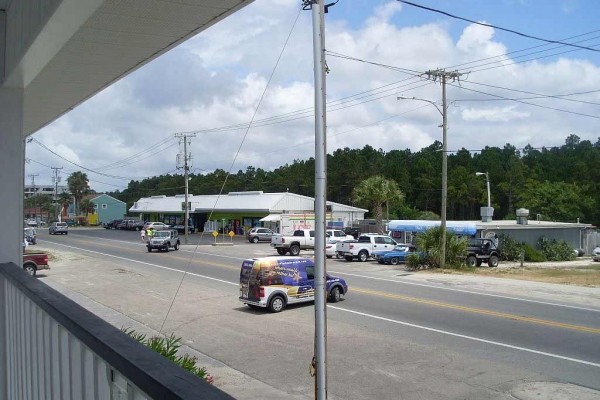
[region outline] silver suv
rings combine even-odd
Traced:
[[[265,228],[260,227],[256,227],[249,230],[246,236],[247,240],[251,243],[257,243],[260,241],[266,241],[270,242],[272,237],[274,233],[272,230]]]
[[[168,252],[172,247],[175,251],[179,249],[180,243],[177,230],[171,229],[161,230],[155,231],[153,237],[149,240],[147,244],[147,248],[148,252],[152,252],[153,249],[157,249],[159,251],[163,250]]]
[[[49,227],[49,233],[50,235],[57,234],[68,234],[68,226],[66,222],[53,222]]]

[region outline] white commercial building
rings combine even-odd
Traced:
[[[242,234],[246,230],[257,225],[266,226],[277,231],[281,230],[285,216],[296,216],[298,221],[302,220],[309,221],[314,219],[314,198],[287,192],[277,193],[265,193],[261,191],[250,191],[246,192],[232,192],[221,195],[188,195],[188,203],[190,218],[194,225],[202,230],[219,230],[225,226],[238,234]],[[185,210],[184,195],[164,196],[141,197],[128,211],[139,215],[140,219],[164,222],[171,225],[182,224]],[[364,215],[368,210],[328,201],[326,213],[327,225],[341,228],[352,225],[354,221],[364,219]]]

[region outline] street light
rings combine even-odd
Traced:
[[[490,208],[491,206],[490,187],[489,177],[488,172],[475,172],[476,176],[480,176],[485,175],[486,179],[487,189],[487,207]]]
[[[398,100],[415,100],[427,102],[435,107],[442,116],[442,126],[443,132],[442,143],[443,147],[442,152],[442,187],[441,222],[442,237],[441,240],[442,241],[440,251],[440,268],[445,268],[446,246],[446,225],[447,191],[447,115],[446,111],[447,107],[446,100],[446,84],[442,85],[443,91],[442,106],[442,110],[432,101],[415,97],[411,98],[402,97],[402,96],[397,97]]]

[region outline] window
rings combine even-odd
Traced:
[[[107,209],[108,207],[108,205],[106,204],[102,204],[102,209]]]
[[[94,209],[97,210],[98,208],[98,204],[94,204]]]
[[[310,280],[314,280],[314,267],[310,266],[307,266],[306,269],[307,279]]]
[[[386,243],[385,238],[381,237],[375,237],[374,240],[375,238],[375,243],[378,244],[384,244]]]
[[[385,237],[384,239],[386,244],[394,245],[397,243],[394,240],[388,237]]]

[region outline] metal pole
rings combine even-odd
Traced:
[[[491,208],[491,204],[490,189],[489,175],[487,171],[486,173],[486,177],[487,191],[487,198],[488,202],[487,203],[488,209]]]
[[[446,91],[446,75],[442,74],[442,87],[443,129],[443,137],[442,144],[443,142],[442,157],[442,193],[441,216],[441,227],[442,241],[440,251],[440,268],[445,268],[446,246],[446,214],[447,192],[447,114]]]
[[[325,228],[326,189],[326,118],[325,101],[326,97],[325,80],[325,71],[326,67],[324,55],[324,7],[323,0],[314,0],[312,6],[314,65],[315,95],[315,257],[315,349],[315,392],[317,400],[326,400],[327,394],[326,335],[327,337],[326,300]]]
[[[184,242],[187,246],[188,242],[188,221],[189,217],[188,196],[188,167],[187,144],[187,137],[185,136],[183,137],[184,143],[184,169],[185,191],[185,205],[184,238]]]

